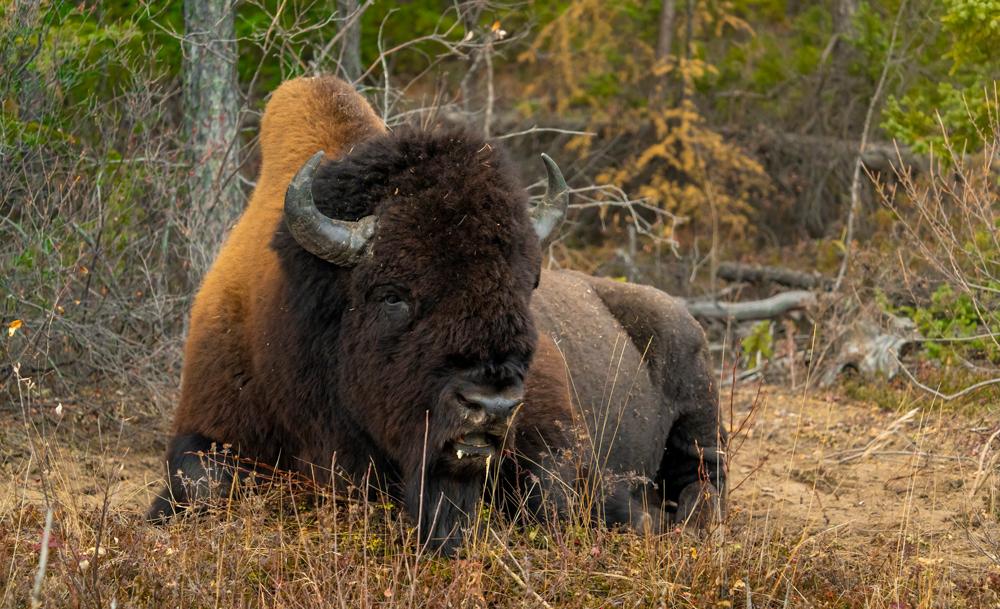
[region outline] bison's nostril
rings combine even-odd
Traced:
[[[490,417],[503,418],[509,417],[515,407],[523,401],[523,391],[518,387],[500,392],[488,391],[475,388],[467,388],[460,391],[457,395],[466,405],[474,410],[480,410]]]

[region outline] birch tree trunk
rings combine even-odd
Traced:
[[[234,27],[235,3],[231,0],[184,0],[183,75],[183,107],[188,159],[191,167],[188,180],[189,207],[184,215],[189,246],[190,275],[199,280],[211,263],[231,222],[240,210],[240,195],[237,178],[239,146],[238,129],[239,106],[236,77],[237,48]]]
[[[351,19],[360,8],[358,0],[336,0],[338,14],[343,21],[341,26],[345,29],[341,44],[339,63],[342,72],[346,79],[352,82],[357,80],[362,73],[361,52],[361,22],[360,18]]]
[[[675,23],[676,13],[676,0],[663,0],[660,17],[657,48],[656,53],[656,61],[661,62],[668,58],[671,54]]]
[[[836,0],[833,9],[833,19],[834,31],[842,37],[849,37],[853,32],[854,26],[853,21],[858,9],[858,0]]]

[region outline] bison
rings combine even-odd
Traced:
[[[594,513],[608,523],[655,531],[663,522],[687,518],[703,496],[721,497],[725,476],[717,394],[702,330],[677,301],[655,289],[565,271],[542,271],[542,252],[567,212],[568,188],[556,164],[543,154],[549,192],[533,207],[499,145],[457,128],[409,128],[389,132],[368,103],[346,82],[327,76],[289,80],[273,93],[260,124],[261,171],[249,205],[227,239],[194,300],[185,350],[180,401],[166,455],[168,485],[154,500],[147,518],[161,522],[189,503],[228,490],[232,469],[208,465],[202,455],[224,444],[242,459],[301,472],[324,483],[335,471],[359,481],[372,469],[419,523],[420,540],[449,551],[459,546],[481,499],[489,467],[505,488],[497,507],[565,511],[582,486],[598,496]]]

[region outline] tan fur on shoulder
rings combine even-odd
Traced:
[[[261,308],[247,305],[273,295],[275,283],[281,281],[277,256],[270,248],[271,238],[281,219],[285,192],[288,184],[307,159],[319,150],[324,150],[328,158],[337,158],[349,152],[349,146],[385,132],[385,126],[365,99],[350,85],[335,77],[324,76],[289,80],[274,91],[262,117],[260,138],[262,168],[248,207],[226,240],[215,262],[207,274],[193,305],[189,338],[186,344],[182,397],[176,421],[179,426],[196,428],[204,434],[219,428],[226,413],[211,413],[221,421],[205,421],[198,409],[207,401],[227,403],[229,396],[206,395],[206,391],[221,391],[209,378],[219,378],[219,367],[239,371],[249,356],[245,335],[257,326],[253,313],[260,313]],[[206,361],[216,367],[212,373],[206,370]]]
[[[337,158],[349,152],[346,147],[385,132],[384,124],[368,103],[352,86],[337,78],[327,77],[299,78],[283,83],[273,94],[267,105],[261,124],[260,141],[262,160],[261,175],[250,207],[263,204],[268,207],[280,207],[288,183],[305,161],[318,150],[324,150],[328,158]]]

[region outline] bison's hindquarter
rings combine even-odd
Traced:
[[[631,486],[638,501],[679,500],[683,489],[699,481],[699,471],[707,472],[711,482],[721,489],[725,478],[720,451],[725,437],[719,423],[718,396],[707,354],[707,345],[702,330],[678,301],[653,288],[595,278],[573,272],[543,272],[541,284],[532,302],[540,333],[551,334],[567,362],[573,400],[578,406],[594,448],[591,454],[581,455],[585,465],[599,467],[609,479],[620,478],[619,490],[604,489],[609,497],[620,492],[621,485]],[[652,491],[651,485],[636,484],[644,478],[656,484],[660,492]],[[620,514],[618,520],[635,517]]]

